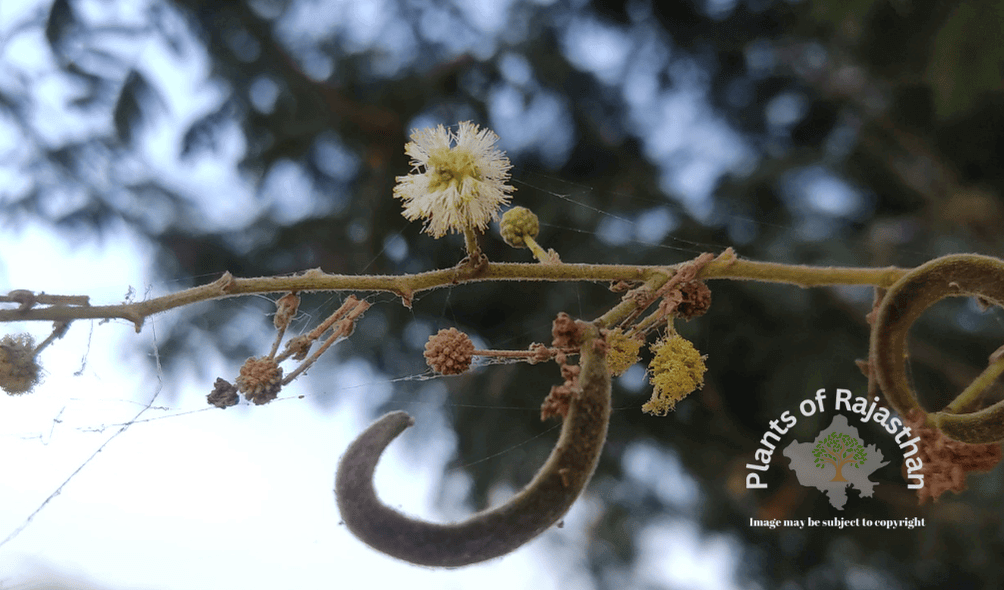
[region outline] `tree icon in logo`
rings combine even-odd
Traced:
[[[842,476],[842,468],[849,463],[856,468],[863,464],[867,455],[860,441],[856,438],[840,432],[831,432],[826,438],[817,443],[813,450],[814,462],[816,466],[821,469],[829,463],[836,468],[836,474],[831,481],[838,482],[848,481]]]

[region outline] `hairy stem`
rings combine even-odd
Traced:
[[[511,552],[537,536],[560,519],[580,494],[591,477],[605,441],[610,412],[611,379],[597,329],[588,325],[583,343],[580,379],[581,393],[573,397],[558,441],[547,461],[529,484],[505,504],[476,514],[463,522],[448,524],[432,523],[411,518],[385,505],[377,498],[373,484],[373,474],[380,456],[389,443],[415,421],[405,412],[392,412],[377,420],[352,443],[342,458],[336,476],[335,493],[343,521],[352,533],[377,550],[414,564],[443,567],[459,567],[495,558]]]
[[[407,306],[418,292],[464,283],[486,281],[648,281],[657,275],[666,276],[680,265],[661,266],[582,264],[490,263],[481,266],[463,266],[409,275],[332,275],[315,269],[293,276],[237,278],[227,273],[212,283],[144,301],[116,305],[86,306],[86,297],[60,297],[60,303],[44,307],[23,308],[22,299],[12,295],[0,296],[0,301],[18,303],[21,307],[14,309],[0,309],[0,321],[71,321],[77,319],[123,319],[133,322],[138,332],[147,317],[179,307],[203,301],[256,293],[335,291],[391,292],[400,296]],[[793,284],[804,287],[845,284],[872,285],[888,288],[909,270],[894,267],[874,268],[815,267],[759,262],[720,257],[701,269],[698,279],[743,279]],[[45,303],[39,294],[37,303]]]
[[[472,227],[468,226],[464,228],[465,245],[468,256],[472,258],[477,257],[481,252],[476,233]]]
[[[541,246],[529,235],[525,235],[523,238],[524,242],[536,259],[540,262],[546,262],[548,258],[547,254]]]

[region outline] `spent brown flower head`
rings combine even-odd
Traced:
[[[41,367],[36,363],[34,340],[29,334],[23,333],[14,336],[6,335],[0,340],[0,388],[4,389],[9,395],[18,395],[30,392],[40,380]]]
[[[229,382],[221,378],[217,378],[214,384],[214,389],[207,397],[207,402],[219,408],[226,408],[237,404],[239,399],[237,387]]]
[[[573,319],[566,312],[560,312],[552,324],[552,345],[559,348],[569,348],[577,346],[580,339],[580,330]]]
[[[265,357],[253,357],[246,360],[236,380],[236,384],[240,392],[244,393],[246,399],[257,405],[268,403],[276,398],[281,387],[283,371],[273,358]]]
[[[1000,443],[970,444],[950,439],[937,429],[926,426],[926,414],[921,410],[915,409],[904,417],[904,423],[912,429],[913,434],[921,438],[917,459],[923,462],[923,466],[919,471],[924,477],[924,485],[917,490],[919,504],[924,504],[928,498],[937,501],[941,495],[949,491],[960,493],[967,489],[967,474],[973,471],[991,471],[1000,461],[1003,454]]]
[[[545,421],[551,418],[564,418],[567,414],[574,391],[574,388],[567,383],[560,386],[552,386],[548,395],[542,403],[541,408],[541,421]]]
[[[534,343],[530,345],[529,349],[532,354],[528,359],[529,364],[536,364],[540,362],[544,362],[548,360],[553,356],[550,349],[542,343]]]
[[[704,315],[711,305],[711,291],[703,281],[695,280],[680,286],[680,292],[682,296],[682,300],[677,306],[676,311],[677,315],[683,319],[687,320]]]
[[[445,375],[454,375],[466,372],[470,367],[475,347],[469,336],[455,328],[441,329],[436,335],[431,336],[426,344],[424,353],[428,366],[438,373]]]

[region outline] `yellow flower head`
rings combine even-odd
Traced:
[[[447,130],[441,126],[412,131],[411,140],[405,147],[406,154],[412,157],[413,174],[396,178],[398,184],[394,189],[394,196],[404,202],[403,214],[408,220],[426,219],[425,231],[438,239],[450,231],[461,233],[470,227],[485,231],[490,220],[497,220],[500,207],[507,202],[514,187],[505,184],[509,177],[510,162],[503,152],[497,149],[498,136],[489,129],[480,130],[473,122],[459,122],[457,133]]]
[[[662,416],[675,407],[676,403],[697,389],[703,388],[703,377],[706,370],[704,359],[689,341],[673,333],[652,345],[655,356],[650,364],[650,381],[654,387],[652,399],[641,407],[644,412]]]
[[[641,348],[642,342],[635,338],[629,338],[620,329],[609,332],[607,336],[607,342],[609,346],[607,357],[608,368],[613,376],[618,376],[622,374],[638,361],[638,354]]]

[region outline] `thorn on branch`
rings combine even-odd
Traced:
[[[402,305],[408,309],[412,309],[414,292],[412,289],[401,288],[395,291],[397,295],[401,298]]]
[[[229,294],[236,283],[233,276],[229,271],[225,271],[223,275],[212,284],[218,289],[221,294]]]

